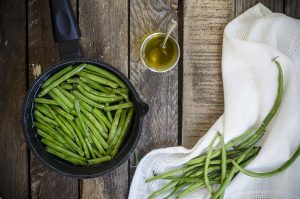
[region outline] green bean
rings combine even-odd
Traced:
[[[134,113],[134,109],[132,108],[131,108],[128,113],[123,127],[119,138],[111,154],[113,158],[114,156],[115,158],[115,156],[119,150],[120,146],[121,148],[121,144],[122,144],[126,134],[127,128],[128,130],[129,125]]]
[[[80,79],[78,78],[70,78],[65,81],[69,84],[76,84],[79,82],[76,82]]]
[[[170,183],[169,183],[164,186],[160,189],[154,192],[149,196],[148,195],[147,199],[152,199],[158,196],[167,191],[168,191],[173,188],[179,183],[175,182],[172,182]]]
[[[46,116],[52,119],[54,119],[52,115],[47,109],[45,106],[41,105],[35,105],[35,109],[37,110]]]
[[[246,146],[249,146],[249,143],[251,143],[255,144],[256,143],[252,141],[254,140],[258,141],[257,137],[261,137],[264,132],[266,127],[272,119],[276,113],[281,103],[283,95],[283,75],[281,66],[278,61],[275,58],[271,60],[275,63],[278,69],[278,85],[276,98],[274,103],[270,111],[265,118],[258,129],[254,134],[241,144],[238,146],[236,147],[238,148],[242,148]]]
[[[101,119],[110,130],[112,124],[111,123],[107,118],[99,109],[95,108],[91,111],[93,112],[95,117],[99,120]]]
[[[64,143],[62,143],[54,138],[50,135],[39,129],[37,129],[37,134],[41,136],[43,138],[52,142],[55,142],[58,146],[68,149]]]
[[[84,152],[85,156],[85,157],[89,159],[90,157],[90,155],[87,144],[85,141],[85,139],[84,139],[82,134],[78,127],[76,125],[74,121],[72,121],[71,124],[76,133],[78,137]]]
[[[54,100],[45,98],[41,98],[37,97],[33,100],[38,103],[45,104],[58,105],[58,103]]]
[[[87,162],[85,161],[84,161],[74,158],[68,156],[55,150],[50,147],[46,147],[46,151],[60,158],[72,163],[76,165],[87,166]]]
[[[109,91],[116,94],[128,94],[128,90],[129,92],[128,88],[117,88],[113,89],[110,89]]]
[[[57,125],[57,123],[53,120],[50,118],[46,116],[45,116],[37,110],[34,110],[34,114],[35,118],[39,118],[45,122],[45,123],[54,124],[52,125]]]
[[[116,132],[116,134],[113,138],[113,139],[110,144],[108,151],[109,154],[113,149],[117,142],[122,130],[126,117],[126,109],[123,109],[120,119]]]
[[[113,119],[110,111],[106,111],[107,116],[109,121],[112,123],[113,121]],[[109,103],[105,103],[105,106],[108,107],[109,105]]]
[[[100,137],[102,138],[103,136],[106,140],[108,137],[108,135],[107,134],[102,127],[98,122],[96,118],[90,113],[86,111],[86,110],[82,108],[82,112],[84,113],[83,118],[88,127],[95,133],[97,138]]]
[[[97,157],[103,157],[96,149],[92,148],[92,149],[94,153]]]
[[[237,170],[236,166],[235,168],[234,166],[229,173],[227,175],[224,181],[222,182],[220,187],[217,192],[216,192],[212,195],[211,199],[217,199],[222,193],[223,195],[223,193],[225,189],[228,185],[233,177],[234,177],[235,173]],[[252,151],[250,150],[253,150],[253,147],[249,147],[248,149],[243,152],[237,160],[237,163],[239,163],[243,161],[248,153]]]
[[[60,115],[57,116],[62,123],[60,124],[64,124],[61,126],[65,126],[69,131],[72,135],[72,137],[76,140],[74,141],[78,141],[78,138],[76,134],[74,129],[72,127],[68,120],[67,120],[63,117]],[[64,127],[61,128],[64,130]]]
[[[117,128],[119,123],[119,121],[122,111],[122,109],[120,109],[116,111],[112,125],[111,129],[110,130],[108,139],[108,143],[112,143],[111,142],[114,137],[116,133]]]
[[[111,159],[111,157],[109,156],[105,156],[100,158],[90,159],[88,161],[88,165],[90,166],[98,164],[112,160]]]
[[[70,113],[71,111],[69,107],[53,92],[51,90],[48,94],[57,102],[57,104],[67,112]]]
[[[68,145],[72,148],[74,152],[77,152],[80,156],[84,156],[84,153],[81,148],[77,145],[76,144],[72,139],[62,132],[62,130],[58,128],[55,129],[59,132],[60,132],[60,133],[63,137]]]
[[[109,130],[107,127],[105,123],[101,118],[97,118],[95,114],[94,115],[94,111],[93,114],[97,119],[102,127],[107,134]]]
[[[51,76],[42,84],[41,88],[44,88],[49,85],[53,82],[55,81],[66,73],[72,70],[72,66],[68,66],[58,72]]]
[[[93,107],[88,104],[80,99],[77,100],[81,103],[79,104],[88,111],[91,112],[93,108]]]
[[[116,110],[120,109],[133,107],[133,103],[131,102],[126,102],[128,103],[124,103],[120,104],[107,107],[104,108],[105,111],[109,111]]]
[[[79,119],[80,124],[84,135],[85,135],[85,137],[89,139],[90,142],[91,140],[91,138],[88,133],[88,130],[83,119],[83,115],[81,114],[80,105],[79,101],[77,100],[75,100],[75,108],[77,115]],[[75,121],[76,123],[76,120]]]
[[[107,102],[111,103],[120,101],[124,98],[121,96],[107,97],[103,97],[95,95],[86,91],[85,90],[82,86],[78,85],[77,87],[81,94],[88,98],[88,99],[98,102],[103,103],[107,103]]]
[[[94,81],[103,85],[105,85],[109,86],[113,88],[117,88],[118,86],[119,85],[105,78],[91,74],[85,72],[81,72],[79,73],[78,74],[78,75],[88,78]]]
[[[72,90],[73,88],[74,87],[70,84],[66,83],[62,83],[60,86],[64,89],[68,90]]]
[[[105,106],[102,104],[100,104],[91,100],[80,93],[78,91],[74,90],[73,93],[80,99],[90,105],[98,108],[103,109]]]
[[[227,167],[227,160],[226,149],[224,139],[222,135],[220,134],[219,133],[219,137],[221,144],[221,158],[222,156],[221,160],[222,160],[221,166],[222,164],[221,169],[221,183],[225,180]]]
[[[59,98],[60,98],[61,101],[71,109],[73,109],[73,105],[72,101],[67,98],[59,89],[55,87],[55,88],[52,89],[52,92]]]
[[[104,69],[102,69],[93,65],[89,64],[87,64],[86,68],[90,70],[98,73],[99,75],[104,77],[115,82],[122,88],[126,88],[126,84],[116,76],[113,74]]]
[[[72,139],[74,138],[72,132],[70,132],[70,131],[63,123],[57,115],[56,117],[56,115],[53,111],[48,105],[47,107],[49,111],[50,111],[58,125],[62,128],[65,133]]]
[[[212,195],[214,191],[213,190],[210,184],[208,176],[208,169],[210,162],[213,149],[214,146],[216,141],[219,137],[219,134],[217,134],[214,138],[209,146],[209,147],[206,158],[205,162],[204,171],[204,181],[207,188]]]
[[[72,70],[62,76],[41,90],[40,95],[39,93],[39,97],[41,97],[45,95],[51,90],[69,78],[81,71],[86,65],[87,64],[82,64],[76,67]]]
[[[96,157],[91,145],[88,139],[86,138],[85,137],[85,142],[88,147],[89,151],[90,152],[93,159],[97,158]]]
[[[106,97],[116,97],[116,94],[111,93],[113,94],[111,94],[97,91],[90,87],[82,81],[79,79],[78,78],[77,82],[80,86],[88,92],[97,96]]]
[[[91,137],[94,143],[98,150],[101,154],[105,154],[105,152],[103,148],[96,137],[94,136],[96,135],[92,134]]]
[[[300,147],[298,147],[298,149],[296,151],[288,161],[287,161],[278,168],[268,172],[255,172],[242,168],[238,163],[233,160],[232,162],[235,167],[240,171],[246,175],[253,177],[260,178],[271,177],[278,174],[279,173],[285,170],[297,159],[300,154]]]
[[[101,85],[94,81],[89,79],[90,78],[80,77],[80,81],[81,80],[85,83],[89,84],[90,87],[97,90],[101,91],[105,93],[109,93],[110,91],[109,89]]]
[[[81,156],[74,153],[63,148],[58,146],[54,143],[49,141],[42,138],[41,141],[44,144],[63,154],[71,157],[74,158],[84,161],[88,160],[87,159]]]
[[[197,190],[205,187],[205,184],[203,183],[195,183],[191,185],[186,189],[184,190],[176,197],[176,199],[180,199],[193,192]],[[217,184],[218,182],[219,181],[213,180],[212,179],[212,184]]]
[[[63,138],[61,137],[60,137],[53,132],[55,132],[53,128],[42,124],[38,122],[34,122],[34,126],[38,129],[39,129],[45,132],[53,137],[58,140],[64,143],[65,142]]]
[[[107,133],[106,135],[105,133],[105,137],[103,138],[96,128],[93,125],[85,116],[86,115],[82,115],[84,121],[91,130],[93,135],[95,135],[95,136],[97,139],[106,150],[108,148],[108,144],[107,143],[104,139],[104,138],[107,139],[108,137]]]
[[[70,99],[70,100],[72,104],[72,109],[73,107],[73,101],[76,99],[74,95],[68,91],[59,86],[55,87],[65,96],[69,99]]]
[[[66,112],[62,109],[56,106],[51,106],[52,109],[56,112],[70,121],[73,121],[74,119],[74,117],[70,114]]]

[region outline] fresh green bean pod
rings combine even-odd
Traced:
[[[110,111],[106,111],[107,117],[108,119],[112,124],[113,120],[113,119]],[[110,106],[109,103],[105,103],[105,106],[108,107]]]
[[[92,134],[91,137],[94,143],[98,150],[101,154],[105,154],[105,152],[103,148],[98,140],[95,136],[96,135]]]
[[[37,110],[34,110],[34,116],[37,117],[41,118],[43,120],[47,123],[54,124],[52,125],[57,125],[57,123],[55,121],[50,118],[46,116],[45,116]]]
[[[67,98],[57,87],[56,87],[52,89],[52,91],[59,99],[60,97],[60,99],[64,104],[68,106],[68,108],[73,109],[73,105],[72,101]]]
[[[58,105],[58,103],[54,100],[45,98],[41,98],[37,97],[33,100],[37,103],[45,104]]]
[[[123,100],[123,97],[121,96],[107,97],[103,97],[95,95],[85,90],[82,86],[78,85],[77,87],[80,93],[89,99],[95,101],[95,102],[104,103],[110,103],[117,102]]]
[[[107,88],[88,78],[82,77],[80,77],[80,80],[82,80],[82,82],[87,83],[91,88],[101,91],[105,93],[110,93],[110,90]]]
[[[67,161],[76,165],[87,166],[88,166],[87,162],[85,161],[84,161],[71,157],[68,156],[55,150],[50,147],[46,147],[46,151],[58,157]]]
[[[50,124],[48,123],[43,120],[39,117],[37,117],[35,116],[34,118],[36,122],[37,122],[44,125],[44,126],[48,126],[52,128],[56,127],[54,126],[56,125]]]
[[[57,96],[54,92],[51,91],[48,93],[50,97],[52,97],[62,109],[69,113],[71,112],[70,108]]]
[[[105,78],[91,74],[87,73],[82,71],[83,72],[78,73],[78,75],[88,78],[94,81],[103,85],[109,86],[113,88],[118,88],[118,84],[115,83]]]
[[[70,121],[73,121],[74,119],[74,117],[70,114],[66,112],[62,109],[56,106],[51,106],[52,109],[59,114],[65,118]]]
[[[89,87],[89,86],[79,79],[78,78],[77,82],[83,89],[92,94],[97,96],[106,97],[116,97],[116,94],[110,93],[99,92],[99,91],[92,89],[94,88]]]
[[[54,143],[47,140],[43,138],[41,140],[42,143],[55,150],[63,154],[79,160],[86,161],[87,161],[87,159],[70,151],[65,149],[61,147],[60,147]]]
[[[74,105],[73,104],[73,103],[76,98],[72,93],[64,89],[60,86],[55,87],[65,96],[70,100],[72,104],[72,109]]]
[[[51,76],[42,84],[41,88],[45,88],[46,87],[55,81],[59,78],[64,75],[68,72],[72,70],[72,66],[68,66],[58,72]]]
[[[88,161],[88,165],[90,166],[99,164],[105,162],[110,161],[112,158],[109,156],[105,156],[100,158],[90,159]]]
[[[93,151],[95,155],[99,158],[99,157],[103,157],[104,156],[100,154],[96,149],[92,148]]]
[[[110,130],[108,139],[108,143],[111,143],[113,138],[115,137],[116,133],[120,118],[122,111],[122,109],[118,109],[115,114],[114,120],[113,121],[112,126]]]
[[[88,147],[82,134],[82,133],[76,125],[74,121],[70,122],[70,123],[75,131],[78,137],[81,144],[82,148],[84,152],[85,157],[89,159],[90,158],[90,154],[88,148]]]
[[[167,184],[160,189],[154,192],[149,196],[148,195],[147,199],[153,199],[158,196],[165,192],[169,191],[170,190],[175,187],[178,183],[176,182],[171,182]]]
[[[76,142],[76,143],[63,132],[62,131],[61,129],[57,128],[56,129],[59,133],[60,131],[60,133],[63,137],[68,145],[74,150],[71,151],[77,152],[80,156],[84,156],[84,152],[82,150],[80,146],[82,145],[77,141]],[[77,145],[78,143],[79,145],[79,146]]]
[[[50,135],[43,131],[39,129],[37,129],[37,134],[41,136],[43,138],[52,142],[55,142],[58,146],[68,149],[64,143],[62,143],[54,138]]]
[[[92,140],[88,132],[88,130],[83,118],[83,114],[82,116],[81,112],[80,108],[81,110],[80,104],[78,100],[75,100],[75,109],[77,113],[77,115],[79,119],[78,122],[79,120],[80,124],[79,126],[78,123],[75,119],[75,121],[77,124],[77,125],[79,128],[79,130],[81,126],[83,133],[85,136],[85,137],[89,139],[90,142]]]
[[[60,136],[54,133],[55,131],[54,129],[48,126],[46,126],[40,123],[36,122],[34,122],[34,126],[38,129],[39,129],[45,132],[54,138],[62,143],[65,143],[65,140]]]
[[[96,156],[89,141],[86,137],[85,139],[85,142],[87,146],[87,148],[88,148],[91,155],[94,160],[96,158]]]
[[[119,138],[111,154],[112,157],[116,157],[115,156],[119,150],[119,148],[121,147],[121,143],[122,144],[126,134],[126,132],[130,124],[130,122],[132,118],[134,113],[134,110],[135,109],[131,108],[128,113],[123,127]]]
[[[86,66],[86,64],[82,64],[76,67],[72,70],[62,76],[41,90],[40,94],[39,92],[39,97],[41,97],[45,95],[54,88],[59,85],[66,80],[79,72]]]
[[[105,111],[109,111],[121,109],[134,107],[133,106],[133,103],[131,102],[126,102],[128,103],[124,103],[111,106],[107,107],[104,108]]]
[[[126,88],[126,84],[115,75],[106,70],[90,64],[87,64],[86,68],[90,70],[98,73],[99,75],[104,77],[115,82],[122,88]]]
[[[288,161],[287,161],[278,168],[268,172],[255,172],[242,168],[237,162],[233,160],[232,162],[235,167],[240,171],[246,175],[253,177],[260,178],[271,177],[280,173],[287,169],[299,156],[300,154],[300,147],[298,147],[298,149],[296,151]]]
[[[37,110],[46,116],[52,119],[54,119],[52,115],[45,106],[41,105],[35,105],[35,109]]]
[[[70,84],[66,83],[62,83],[60,86],[64,89],[68,90],[72,90],[73,88],[74,87]]]
[[[104,137],[106,140],[108,137],[108,135],[107,134],[102,127],[95,117],[90,113],[86,111],[86,110],[82,108],[82,111],[84,115],[83,114],[83,118],[85,122],[85,124],[86,122],[88,126],[94,133],[99,134],[100,137]]]
[[[106,126],[110,129],[112,125],[111,123],[107,118],[99,109],[95,108],[91,111],[93,112],[95,117],[97,118],[99,122],[102,121],[104,122]]]
[[[96,102],[91,100],[80,93],[78,91],[74,90],[73,93],[81,100],[92,106],[102,109],[106,106],[102,105],[104,104],[100,104]]]

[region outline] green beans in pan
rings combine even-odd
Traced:
[[[41,87],[42,88],[35,99],[34,114],[35,121],[34,124],[37,130],[37,134],[41,137],[41,142],[47,146],[46,150],[50,153],[73,164],[83,166],[90,166],[100,164],[104,162],[109,161],[116,156],[122,144],[134,112],[133,104],[128,97],[128,89],[125,83],[116,76],[109,72],[89,64],[82,64],[77,66],[69,66],[56,73],[45,81]],[[126,101],[125,104],[122,100]]]

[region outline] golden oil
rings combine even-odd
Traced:
[[[166,43],[166,47],[164,49],[162,46],[163,42],[165,38],[165,33],[154,33],[145,39],[141,49],[141,57],[144,62],[145,65],[151,69],[157,72],[164,72],[169,70],[174,66],[175,66],[179,58],[179,47],[176,40],[172,37],[169,37]]]

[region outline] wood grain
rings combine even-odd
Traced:
[[[284,0],[284,13],[289,16],[299,19],[300,19],[300,1],[298,0]]]
[[[285,0],[236,0],[235,3],[235,15],[237,16],[241,14],[248,9],[258,3],[261,3],[267,7],[272,11],[275,12],[283,12],[283,1]]]
[[[52,32],[49,5],[49,0],[43,0],[37,1],[35,0],[28,0],[28,41],[29,77],[29,81],[32,82],[38,74],[35,73],[40,66],[42,72],[43,70],[59,62],[58,46],[54,41]],[[78,180],[76,179],[61,176],[42,165],[40,161],[31,154],[31,163],[30,167],[31,181],[31,192],[32,198],[74,198],[78,197]],[[73,5],[76,5],[75,1],[72,1]]]
[[[182,139],[182,144],[186,147],[192,147],[207,131],[223,112],[223,93],[221,73],[221,53],[223,30],[225,26],[233,16],[233,2],[230,0],[216,0],[212,1],[198,0],[184,1],[184,36],[183,40],[184,44],[183,71],[183,88]]]
[[[28,152],[23,135],[20,119],[22,112],[23,99],[25,95],[27,78],[26,77],[26,5],[25,1],[17,0],[13,0],[9,1],[0,1],[0,91],[1,89],[0,98],[0,183],[0,197],[5,198],[29,198],[28,173]],[[14,14],[10,11],[13,6],[14,10]]]
[[[131,0],[130,5],[130,79],[139,92],[142,99],[148,104],[149,104],[150,110],[144,120],[142,131],[142,135],[136,150],[140,158],[150,151],[157,148],[172,146],[176,146],[178,143],[178,70],[177,66],[170,71],[165,73],[158,73],[152,72],[142,65],[139,55],[139,50],[143,37],[153,32],[160,31],[165,32],[169,21],[172,17],[176,19],[176,9],[177,1],[167,1],[151,0],[145,1],[135,0]],[[134,160],[132,160],[130,167],[130,175],[132,176],[134,172]],[[177,31],[176,29],[173,35],[177,37]]]
[[[109,63],[117,68],[126,75],[128,74],[128,5],[127,1],[95,0],[91,0],[89,1],[79,1],[79,22],[82,35],[81,42],[85,55],[90,58],[100,60]],[[120,199],[127,198],[128,188],[128,164],[127,162],[107,176],[82,181],[81,186],[81,197],[87,199],[94,198],[109,199],[107,198],[116,199]]]

